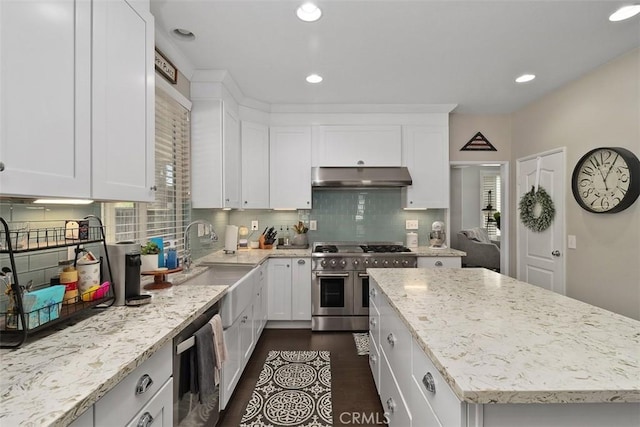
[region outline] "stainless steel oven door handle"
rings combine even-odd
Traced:
[[[369,274],[367,273],[358,273],[358,277],[361,278],[369,278]]]
[[[349,277],[349,273],[316,273],[316,277],[321,278],[347,278]]]

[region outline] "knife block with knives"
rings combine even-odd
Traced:
[[[277,233],[274,229],[274,227],[267,227],[258,240],[260,249],[272,249]]]

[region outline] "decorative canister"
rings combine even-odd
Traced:
[[[76,266],[78,273],[78,288],[80,295],[88,291],[89,288],[100,285],[100,260],[79,260]]]

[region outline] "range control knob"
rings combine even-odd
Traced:
[[[382,264],[384,268],[385,267],[389,267],[390,262],[388,261],[390,260],[384,260]]]
[[[346,267],[347,263],[348,262],[344,259],[342,259],[339,263],[341,267]]]
[[[404,260],[403,259],[402,264],[405,267],[409,267],[410,265],[410,261],[408,260]]]
[[[332,259],[331,261],[330,259],[329,265],[332,267],[336,267],[337,265],[337,261],[336,259]]]
[[[400,260],[394,260],[393,263],[394,267],[396,267],[396,268],[400,266],[401,264]]]
[[[323,260],[320,261],[320,265],[323,267],[326,267],[327,265],[327,261],[323,259]]]
[[[370,265],[370,261],[369,259],[365,259],[363,262],[364,267],[368,267]]]
[[[353,260],[352,264],[355,268],[356,267],[358,266],[360,262],[356,259],[354,260]]]
[[[376,259],[377,260],[373,260],[372,265],[373,263],[373,267],[378,267],[379,263],[380,262]]]

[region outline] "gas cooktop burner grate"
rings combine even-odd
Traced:
[[[336,253],[339,251],[338,250],[337,246],[333,245],[319,245],[314,248],[314,252],[317,253]]]
[[[361,245],[361,247],[365,253],[394,253],[411,252],[410,248],[400,245]]]

